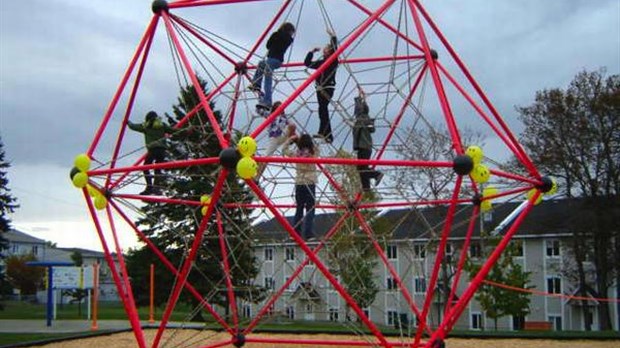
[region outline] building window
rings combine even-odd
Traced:
[[[362,311],[366,317],[366,318],[370,319],[370,309],[368,308],[363,308]]]
[[[270,248],[264,248],[264,260],[267,261],[273,261],[273,252],[274,252],[273,248],[268,247]]]
[[[452,256],[453,254],[453,250],[452,245],[451,243],[447,243],[445,246],[445,255],[448,256]]]
[[[549,257],[559,257],[560,255],[560,244],[559,240],[546,240],[546,256]]]
[[[386,279],[386,284],[387,290],[395,290],[397,289],[397,285],[396,281],[393,277],[389,277],[387,278]]]
[[[394,325],[398,320],[398,314],[397,312],[392,310],[388,310],[387,313],[386,324],[389,325]]]
[[[296,288],[296,283],[293,279],[288,285],[286,289],[286,291],[294,291]],[[285,277],[285,282],[288,282],[290,278],[291,277],[287,277],[289,276]]]
[[[266,289],[273,290],[275,289],[275,282],[273,278],[271,277],[265,277],[264,280],[264,286]]]
[[[482,213],[483,222],[493,222],[493,211],[491,210],[487,211]]]
[[[414,292],[420,294],[421,294],[426,292],[426,281],[424,277],[418,277],[414,278]]]
[[[295,249],[292,247],[287,247],[285,250],[285,260],[288,261],[294,261],[295,259]]]
[[[251,318],[251,306],[248,304],[244,304],[242,308],[242,314],[244,318]]]
[[[547,292],[553,294],[560,294],[561,292],[561,278],[559,277],[553,276],[547,278]]]
[[[39,246],[35,245],[33,246],[32,247],[32,254],[34,255],[38,255]]]
[[[288,319],[293,320],[295,319],[295,310],[294,306],[291,305],[286,307],[286,315]]]
[[[548,321],[551,322],[552,326],[555,331],[562,331],[562,317],[558,315],[549,315],[548,317]]]
[[[482,255],[481,244],[478,242],[473,242],[470,244],[469,251],[470,258],[480,258]]]
[[[426,249],[425,245],[419,244],[414,244],[413,247],[414,254],[414,258],[420,260],[425,258],[426,250]]]
[[[397,260],[398,256],[397,251],[397,246],[395,245],[388,245],[387,248],[386,252],[387,254],[387,258],[390,260]]]
[[[481,313],[473,312],[475,313],[471,313],[471,316],[470,329],[475,330],[481,330],[482,328],[482,315]]]
[[[337,308],[330,308],[329,311],[329,321],[335,322],[339,321],[339,309]]]

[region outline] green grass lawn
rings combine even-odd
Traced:
[[[46,319],[46,304],[34,304],[26,302],[6,301],[4,303],[5,309],[0,311],[0,319]],[[101,302],[98,308],[98,320],[123,320],[128,318],[122,304],[118,302]],[[87,319],[88,310],[86,304],[82,304],[80,314],[78,314],[78,304],[65,304],[61,305],[57,305],[57,320],[66,320]],[[173,321],[185,321],[189,308],[181,304],[179,304],[173,313],[171,319]],[[148,320],[148,315],[149,311],[148,307],[139,307],[138,312],[141,320]],[[155,320],[162,316],[164,308],[155,308]]]

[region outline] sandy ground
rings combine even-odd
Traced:
[[[580,340],[550,340],[528,339],[460,339],[455,338],[446,340],[446,348],[570,348],[615,348],[620,347],[620,340],[612,341]],[[96,348],[137,347],[136,339],[132,332],[127,332],[111,335],[67,341],[39,346],[49,348]],[[223,334],[205,331],[185,330],[180,330],[172,332],[167,332],[161,340],[160,347],[198,347],[224,341],[228,336]],[[291,335],[255,334],[250,337],[261,339],[296,339],[321,340],[329,337],[347,340],[364,340],[357,336],[304,335]],[[319,345],[314,344],[308,345],[278,344],[270,343],[247,343],[244,347],[253,348],[260,348],[275,347],[282,348],[293,347],[330,348],[335,346]],[[155,332],[154,330],[148,330],[144,332],[147,345],[152,342]],[[348,347],[345,345],[336,345],[340,347]],[[224,345],[229,348],[233,345]]]

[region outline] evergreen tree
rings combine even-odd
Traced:
[[[522,318],[529,314],[530,294],[523,292],[517,292],[492,285],[483,283],[476,292],[475,298],[480,304],[485,316],[493,320],[495,331],[498,327],[498,319],[505,316],[511,316],[515,318]],[[531,272],[524,271],[523,268],[514,258],[518,253],[519,243],[511,242],[504,251],[498,261],[492,268],[485,280],[518,288],[527,288],[527,284],[530,279]],[[482,248],[485,256],[482,260],[486,259],[492,252],[499,242],[499,238],[495,237],[486,237]],[[469,258],[465,267],[471,278],[475,277],[482,265]]]
[[[6,232],[10,230],[11,226],[8,214],[13,213],[15,209],[19,207],[16,203],[16,199],[11,194],[8,185],[9,181],[7,177],[7,171],[10,166],[10,163],[6,161],[3,143],[0,136],[0,259],[1,261],[5,259],[5,253],[8,248],[8,242],[4,234]],[[0,300],[11,290],[11,288],[5,279],[5,270],[0,260],[0,262]],[[0,310],[4,308],[1,302],[0,302]]]
[[[257,302],[262,300],[263,290],[251,285],[258,272],[258,266],[251,247],[252,227],[248,209],[224,206],[228,203],[248,203],[252,198],[244,182],[237,177],[236,172],[232,171],[227,178],[216,210],[221,214],[229,255],[228,259],[233,286],[238,300]],[[172,204],[149,203],[142,209],[146,216],[137,222],[144,227],[143,231],[174,265],[181,265],[188,252],[203,217],[200,207]],[[214,212],[208,224],[188,281],[202,294],[209,294],[208,302],[223,306],[228,313],[229,308],[223,264],[222,251],[219,244],[218,229]],[[180,160],[218,157],[221,149],[205,111],[201,109],[198,113],[191,117],[172,138],[168,153],[168,160]],[[167,179],[162,181],[168,183],[163,192],[169,197],[183,199],[199,200],[201,196],[211,194],[221,169],[218,164],[193,166],[171,170]],[[167,115],[168,122],[173,126],[184,118],[200,102],[192,85],[181,89],[177,104],[173,106],[173,116]],[[160,271],[157,278],[158,292],[171,287],[175,283],[166,274],[171,273],[156,262]],[[135,250],[130,256],[128,263],[135,262],[135,258],[153,260],[150,251],[141,251]],[[139,262],[128,266],[135,269],[136,265],[146,269],[151,262]],[[221,125],[221,112],[214,111],[217,120]],[[191,297],[185,296],[193,303],[197,305],[198,301]],[[148,278],[138,281],[143,284],[148,284]],[[205,91],[206,83],[201,81],[202,86]],[[209,106],[214,110],[214,103]],[[142,271],[142,276],[149,271]]]

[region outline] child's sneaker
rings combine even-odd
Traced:
[[[251,91],[256,92],[260,94],[262,93],[261,90],[261,88],[259,86],[252,84],[247,88]]]

